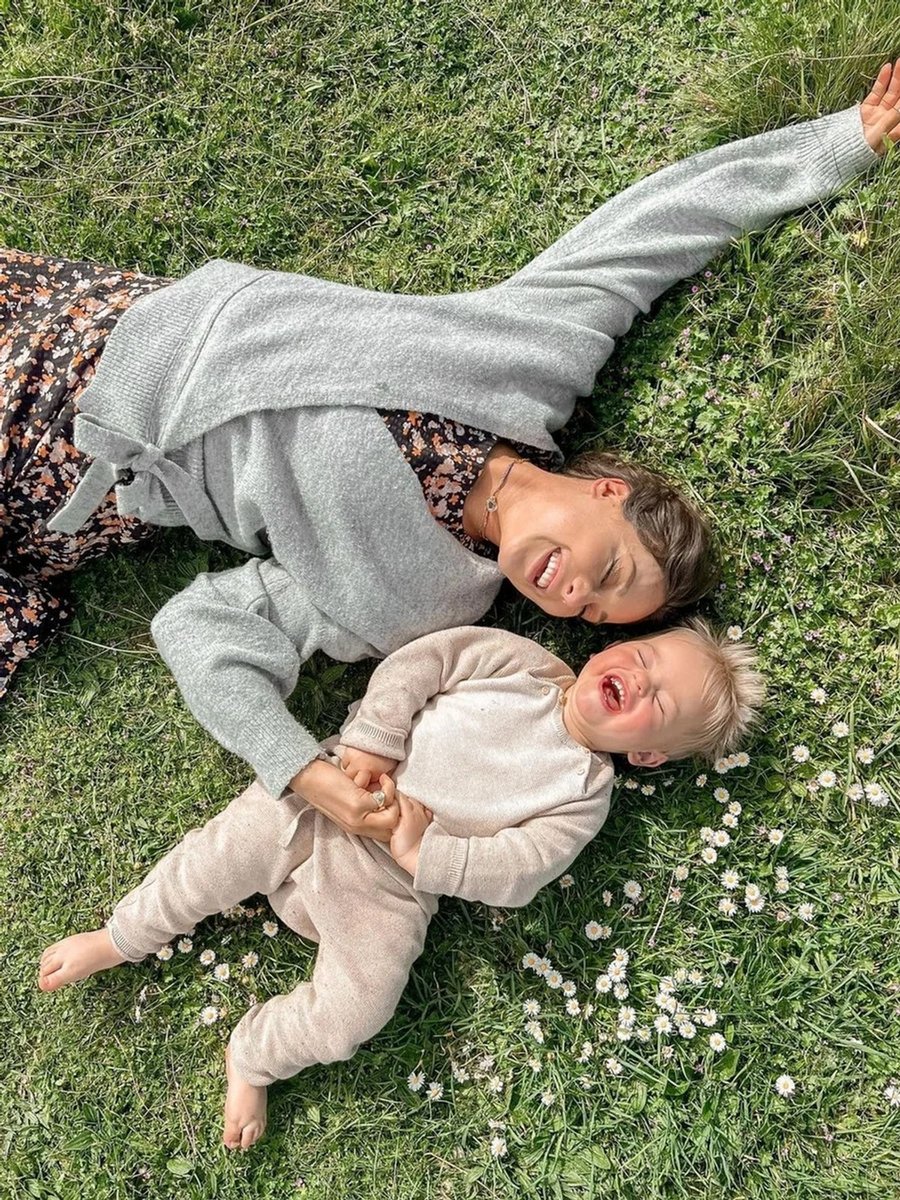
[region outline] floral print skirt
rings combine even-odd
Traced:
[[[0,249],[0,698],[4,695],[15,669],[58,629],[72,611],[66,596],[66,577],[73,569],[117,546],[131,545],[149,538],[155,529],[132,518],[119,517],[113,491],[80,530],[73,534],[51,533],[45,523],[74,491],[89,461],[73,444],[73,423],[80,395],[93,376],[106,341],[120,314],[140,297],[171,281],[84,262]]]

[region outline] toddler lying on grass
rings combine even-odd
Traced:
[[[337,749],[343,769],[363,787],[380,779],[373,803],[396,806],[398,816],[389,844],[349,834],[291,791],[276,799],[256,782],[204,827],[192,831],[152,869],[143,883],[118,903],[106,927],[68,937],[44,950],[38,986],[48,992],[120,963],[142,959],[211,915],[262,891],[286,926],[319,944],[312,979],[247,1011],[232,1033],[226,1056],[225,1146],[247,1149],[265,1129],[267,1086],[314,1064],[347,1059],[391,1019],[442,894],[502,907],[527,904],[541,887],[561,874],[601,827],[608,812],[613,775],[610,753],[625,753],[633,765],[653,766],[694,752],[713,758],[734,748],[762,701],[763,688],[748,647],[721,639],[697,621],[640,639],[614,644],[591,658],[576,679],[566,664],[531,640],[498,629],[465,627],[430,634],[393,653],[375,669],[365,696],[342,728]]]

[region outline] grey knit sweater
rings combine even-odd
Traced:
[[[713,149],[657,172],[607,202],[509,279],[489,289],[437,297],[379,293],[308,277],[214,261],[134,304],[114,329],[76,420],[76,445],[95,459],[73,499],[50,523],[57,530],[76,529],[117,480],[120,510],[160,524],[188,524],[203,538],[220,538],[261,557],[231,571],[201,576],[159,611],[151,630],[194,715],[225,747],[244,757],[275,795],[318,752],[316,741],[285,707],[303,661],[318,648],[343,661],[383,654],[428,631],[478,620],[491,604],[502,579],[496,565],[466,550],[431,518],[416,480],[375,409],[418,408],[489,430],[501,437],[553,450],[552,433],[562,427],[633,318],[675,281],[695,272],[744,229],[760,227],[789,210],[822,199],[878,159],[864,140],[859,109],[853,109]]]
[[[569,666],[533,641],[498,628],[464,627],[429,634],[397,650],[375,669],[364,697],[340,733],[341,743],[399,760],[394,777],[399,789],[430,807],[435,817],[422,838],[414,882],[417,890],[502,906],[522,905],[565,870],[600,829],[608,814],[613,775],[611,759],[574,741],[564,725],[562,697],[575,678]]]

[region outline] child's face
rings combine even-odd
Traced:
[[[642,639],[614,644],[591,658],[566,693],[564,714],[566,726],[576,739],[596,750],[626,754],[633,765],[655,766],[680,753],[696,731],[702,727],[705,714],[701,691],[711,664],[690,631],[677,630]]]

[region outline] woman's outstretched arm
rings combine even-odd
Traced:
[[[615,339],[673,283],[696,272],[746,230],[759,229],[792,210],[827,198],[877,160],[886,141],[897,142],[900,132],[900,64],[884,66],[863,105],[717,147],[657,171],[608,201],[510,278],[489,291],[517,313],[557,323],[556,349],[564,347],[567,381],[579,395],[589,394],[595,375],[611,353]]]

